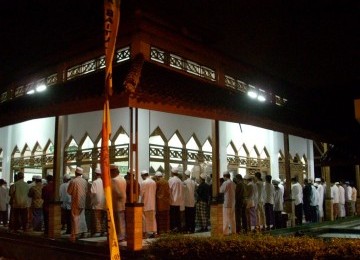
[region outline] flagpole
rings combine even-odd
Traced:
[[[120,254],[119,245],[116,232],[113,214],[112,199],[110,176],[109,140],[111,133],[111,126],[110,111],[109,98],[112,94],[112,67],[116,44],[116,40],[117,36],[120,18],[120,0],[104,0],[104,28],[105,62],[105,97],[103,110],[102,133],[102,139],[100,159],[101,159],[101,167],[103,175],[103,183],[106,202],[108,221],[108,239],[110,255],[110,260],[120,260]]]

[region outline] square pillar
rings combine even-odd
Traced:
[[[48,237],[53,239],[60,238],[61,236],[61,211],[60,202],[56,203],[57,202],[50,204],[49,213],[49,226]]]
[[[288,215],[288,221],[290,221],[290,226],[293,227],[295,226],[295,204],[293,199],[285,199],[284,202],[284,210]],[[288,223],[287,226],[289,226]]]
[[[210,207],[210,212],[211,232],[211,236],[219,236],[223,235],[223,204],[215,202],[212,202]]]
[[[126,203],[126,209],[125,213],[126,219],[126,226],[127,244],[127,248],[132,251],[137,251],[142,249],[143,233],[142,221],[143,209],[143,203]]]

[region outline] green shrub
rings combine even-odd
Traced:
[[[285,237],[257,234],[253,235],[236,235],[224,237],[195,237],[179,235],[171,235],[165,236],[153,241],[148,248],[146,257],[149,259],[185,259],[189,260],[196,259],[205,259],[209,260],[214,259],[271,259],[318,259],[341,258],[353,259],[360,257],[360,244],[358,240],[334,239],[325,241],[320,239],[305,237],[299,237],[287,236]]]

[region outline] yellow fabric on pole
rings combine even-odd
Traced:
[[[113,214],[112,197],[110,177],[110,167],[109,148],[108,143],[111,130],[110,113],[108,100],[106,100],[104,106],[103,116],[102,131],[101,158],[101,166],[103,178],[103,182],[106,201],[108,221],[108,236],[109,240],[110,260],[120,260],[120,254],[118,240],[116,232]]]
[[[104,20],[105,46],[105,79],[106,95],[111,96],[113,91],[112,88],[112,66],[116,45],[116,40],[119,26],[120,16],[120,0],[104,0],[104,11],[105,11],[104,15],[105,21]]]
[[[110,115],[109,98],[112,94],[112,66],[116,45],[116,41],[120,18],[120,0],[104,0],[104,31],[105,53],[105,96],[103,116],[102,129],[101,160],[101,167],[103,175],[103,182],[106,201],[108,221],[108,232],[110,256],[110,260],[120,260],[120,253],[113,215],[112,196],[110,178],[110,168],[109,145],[108,143],[111,132],[111,124]]]

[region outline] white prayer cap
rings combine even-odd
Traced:
[[[100,168],[96,168],[95,171],[96,174],[102,174],[101,169]]]
[[[335,182],[335,185],[339,185],[340,183],[339,182]]]
[[[39,175],[35,175],[34,178],[36,180],[41,180],[43,178]]]
[[[75,173],[82,174],[83,174],[83,169],[80,167],[76,167]]]
[[[157,177],[162,177],[162,172],[158,171],[155,173],[156,178]]]
[[[171,170],[171,172],[177,174],[179,171],[178,167],[173,167]]]
[[[319,178],[315,178],[315,182],[321,182],[321,179]]]
[[[71,177],[69,173],[66,173],[64,176],[65,179],[69,180]]]
[[[143,170],[142,172],[141,170],[141,175],[149,174],[148,173],[148,171],[147,170]]]
[[[207,176],[205,173],[203,173],[200,175],[200,179],[201,178],[205,180]]]
[[[187,170],[183,173],[187,176],[191,176],[189,175],[191,174],[189,170]]]

